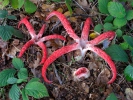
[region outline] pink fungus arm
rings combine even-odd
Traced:
[[[42,50],[42,55],[43,53],[42,59],[40,63],[41,64],[42,64],[46,61],[47,57],[47,49],[43,42],[37,42],[37,44]]]
[[[115,32],[111,31],[107,31],[109,32],[106,32],[100,35],[94,39],[88,42],[89,44],[96,45],[103,41],[103,40],[107,39],[112,40],[115,36]]]
[[[29,46],[30,47],[33,43],[34,45],[34,40],[32,39],[26,43],[22,48],[18,56],[18,57],[22,57],[22,56]]]
[[[27,21],[28,17],[26,17],[24,18],[19,22],[18,27],[19,28],[21,24],[24,24],[27,28],[29,32],[33,39],[34,36],[36,36],[35,31],[31,24],[32,23],[29,23],[28,19]]]
[[[110,67],[112,71],[113,76],[112,77],[110,81],[108,81],[108,84],[110,84],[114,82],[116,78],[117,70],[116,72],[116,67],[110,56],[108,55],[102,50],[96,47],[92,47],[88,49],[94,52],[106,61]]]
[[[42,68],[42,76],[45,82],[50,83],[53,81],[49,81],[46,76],[46,71],[49,65],[53,62],[58,58],[64,54],[65,54],[72,51],[79,49],[79,45],[76,43],[74,43],[74,44],[62,47],[62,48],[55,51],[48,57],[44,64]]]
[[[46,36],[40,39],[39,41],[43,41],[41,42],[46,41],[52,39],[56,39],[67,40],[61,35],[53,34],[55,35],[52,35]]]
[[[46,25],[44,23],[43,25],[39,32],[37,36],[39,38],[41,38],[44,32]]]
[[[69,35],[69,36],[75,40],[79,39],[80,38],[76,35],[69,22],[63,14],[59,12],[55,11],[51,12],[47,17],[46,20],[50,19],[51,17],[55,15],[59,18],[65,29]]]
[[[82,31],[81,38],[86,41],[88,40],[89,30],[90,32],[90,26],[92,23],[91,19],[89,18],[87,18],[84,24],[83,30]]]

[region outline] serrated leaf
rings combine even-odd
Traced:
[[[116,32],[118,38],[122,36],[123,32],[119,29],[117,29]]]
[[[19,100],[20,96],[20,89],[19,88],[15,83],[11,88],[9,92],[9,98],[12,100]]]
[[[113,29],[113,25],[110,23],[106,23],[102,26],[104,27],[104,31],[114,30]]]
[[[13,66],[17,69],[19,70],[20,69],[24,67],[24,64],[22,60],[18,58],[13,58],[12,61]]]
[[[127,24],[127,22],[126,18],[120,18],[122,19],[118,18],[115,18],[113,22],[113,24],[119,28],[121,28],[123,26]]]
[[[133,18],[133,10],[128,10],[127,12],[126,19],[128,20],[132,20]]]
[[[18,0],[10,0],[11,6],[15,9],[19,8],[18,7]]]
[[[126,15],[125,9],[121,3],[115,2],[109,2],[108,5],[108,10],[111,15],[117,18],[124,18]]]
[[[113,93],[109,94],[109,96],[105,99],[108,100],[118,100],[115,94]]]
[[[3,26],[0,26],[0,36],[3,40],[7,41],[7,40],[11,39],[13,31],[12,33],[12,27],[7,25]]]
[[[8,14],[9,13],[5,10],[0,10],[0,18],[6,18],[6,17]]]
[[[22,96],[23,100],[29,100],[28,96],[25,92],[25,89],[22,89]]]
[[[7,82],[8,84],[12,84],[16,83],[18,79],[14,77],[10,77],[12,78],[8,78]]]
[[[101,33],[101,31],[103,27],[103,25],[102,24],[98,24],[94,27],[94,31],[99,32],[97,33]]]
[[[72,9],[70,5],[71,5],[72,0],[65,0],[66,5],[71,15],[72,15]]]
[[[133,47],[133,37],[126,35],[123,36],[124,41],[128,43],[129,45],[129,46]]]
[[[112,1],[110,0],[98,0],[98,7],[100,12],[105,14],[109,14],[107,7],[109,1]]]
[[[25,0],[18,0],[18,8],[20,9],[24,4]]]
[[[46,88],[42,83],[38,82],[29,82],[25,87],[25,93],[30,96],[32,96],[37,99],[45,97],[49,97],[49,96],[48,92]]]
[[[129,44],[128,46],[127,42],[122,42],[124,43],[120,43],[121,48],[125,50],[129,48]]]
[[[105,23],[108,22],[112,22],[114,18],[113,16],[107,16],[104,21]]]
[[[26,12],[29,13],[34,13],[35,12],[37,8],[35,4],[32,2],[28,0],[25,0],[24,7]]]
[[[38,78],[33,78],[28,82],[36,82],[41,80]]]
[[[113,60],[118,61],[124,62],[128,62],[128,55],[126,53],[119,45],[115,44],[113,45],[112,45],[108,48],[106,50],[107,54],[109,54]]]
[[[7,18],[13,20],[17,20],[17,17],[13,15],[8,15]]]
[[[124,73],[124,75],[127,81],[132,81],[133,79],[133,67],[130,65],[129,65],[125,68]]]
[[[14,69],[7,69],[0,72],[0,87],[8,85],[7,80],[12,77],[14,77],[14,76],[16,72],[16,70]]]
[[[21,79],[27,79],[28,77],[28,72],[26,68],[21,68],[18,73],[18,78]]]

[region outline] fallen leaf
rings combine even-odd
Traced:
[[[59,8],[55,11],[59,11],[57,12],[63,13],[63,9],[61,8]]]
[[[42,6],[42,10],[49,12],[53,11],[55,8],[55,4],[47,5],[49,4],[43,4]]]
[[[126,88],[125,91],[126,96],[127,100],[133,100],[133,90],[130,88]]]
[[[78,2],[77,0],[78,4],[84,8],[88,8],[89,6],[88,2],[86,1],[88,0],[78,0]]]

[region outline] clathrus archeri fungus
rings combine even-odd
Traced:
[[[83,58],[88,50],[89,50],[96,53],[98,55],[106,61],[110,67],[112,71],[112,77],[110,81],[108,81],[108,85],[109,84],[115,81],[116,77],[116,72],[117,74],[116,68],[114,63],[111,59],[111,57],[104,52],[104,51],[97,47],[95,46],[97,45],[103,41],[104,40],[109,39],[107,40],[111,40],[115,37],[115,33],[112,31],[110,31],[103,33],[94,39],[89,41],[88,42],[88,38],[90,27],[90,26],[92,23],[91,19],[89,18],[87,18],[84,24],[83,31],[82,29],[81,37],[78,37],[72,28],[69,22],[64,15],[59,12],[55,11],[51,12],[47,17],[46,20],[47,20],[53,16],[56,15],[59,19],[63,25],[65,29],[69,35],[69,36],[75,40],[75,43],[74,43],[70,45],[65,46],[55,51],[48,57],[43,66],[42,71],[42,75],[45,81],[45,82],[50,83],[52,82],[48,80],[46,76],[46,71],[49,65],[58,58],[64,54],[65,54],[72,51],[77,50],[79,49],[81,53],[81,55]]]
[[[63,36],[59,35],[56,34],[43,37],[42,36],[44,32],[45,28],[45,24],[44,24],[38,34],[37,36],[35,33],[35,31],[31,24],[29,23],[28,18],[29,17],[26,17],[24,18],[19,22],[18,27],[19,28],[21,24],[24,24],[27,28],[29,32],[29,33],[31,36],[31,40],[30,40],[27,42],[26,43],[22,48],[18,56],[19,57],[21,57],[28,48],[30,46],[34,44],[38,45],[42,50],[43,56],[42,55],[42,59],[40,63],[41,64],[43,64],[45,61],[47,57],[47,50],[45,44],[42,42],[52,39],[58,39],[65,40],[65,38]]]

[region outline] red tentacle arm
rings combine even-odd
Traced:
[[[41,38],[44,32],[46,25],[44,23],[43,25],[39,32],[37,36],[37,38]]]
[[[32,23],[29,23],[28,19],[27,21],[28,17],[26,17],[24,18],[19,22],[18,27],[19,28],[22,23],[26,26],[29,32],[32,37],[32,38],[36,36],[35,31],[31,24]]]
[[[55,11],[51,12],[47,17],[46,20],[50,19],[51,17],[55,15],[59,18],[65,29],[69,35],[69,36],[75,40],[79,39],[80,38],[76,35],[69,22],[63,14],[59,12]]]
[[[45,45],[44,46],[43,42],[37,42],[37,45],[42,49],[42,53],[43,53],[42,59],[40,63],[41,64],[42,64],[46,61],[47,57],[47,49]]]
[[[49,81],[46,76],[46,71],[49,65],[53,62],[58,58],[64,54],[65,54],[78,49],[80,48],[78,44],[76,43],[73,44],[68,46],[66,46],[62,47],[62,48],[55,51],[48,57],[44,64],[42,68],[42,77],[43,77],[45,82],[50,83],[53,81]]]
[[[44,42],[42,41],[46,41],[52,39],[60,39],[66,41],[66,39],[61,35],[53,34],[55,35],[52,35],[46,36],[40,39],[39,41]]]
[[[32,39],[26,43],[22,48],[18,56],[18,57],[22,57],[22,56],[24,53],[28,48],[29,47],[33,44],[34,44],[34,40]]]
[[[88,42],[88,44],[96,45],[103,41],[103,40],[107,39],[112,40],[115,36],[115,32],[111,31],[107,31],[109,32],[105,32],[94,39]]]
[[[94,52],[106,61],[110,67],[112,71],[113,76],[112,77],[110,81],[108,81],[108,84],[110,84],[114,82],[116,78],[117,70],[116,72],[116,67],[114,63],[110,57],[109,55],[108,55],[102,50],[96,47],[92,46],[93,47],[89,47],[88,50],[90,50]]]
[[[92,24],[92,20],[89,18],[87,18],[84,24],[84,26],[81,34],[81,38],[86,41],[88,41],[88,37],[90,29],[90,25]]]

